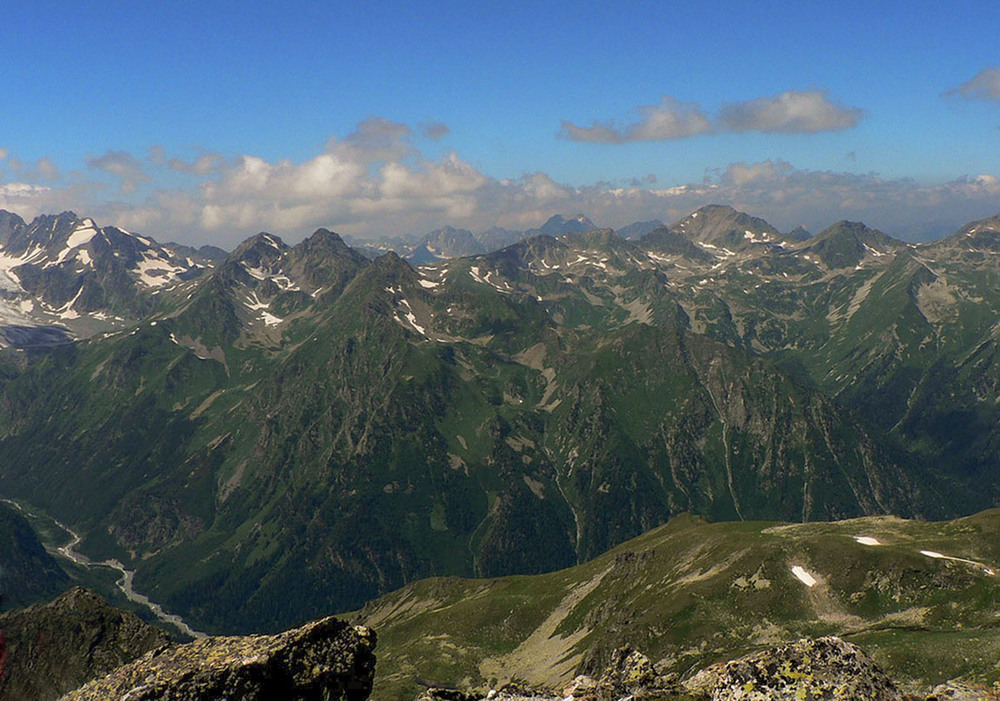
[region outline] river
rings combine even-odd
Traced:
[[[206,633],[195,630],[188,625],[180,616],[166,612],[160,604],[152,601],[146,596],[136,591],[133,586],[135,572],[124,567],[123,563],[115,559],[100,561],[93,561],[75,549],[81,540],[80,536],[69,527],[53,517],[46,515],[45,517],[70,536],[69,542],[61,546],[51,547],[48,543],[46,546],[50,551],[83,567],[92,568],[101,567],[111,569],[121,573],[117,585],[128,600],[146,607],[162,622],[172,626],[186,635],[193,638],[206,637]],[[20,503],[3,497],[1,501],[14,507],[26,515],[38,518],[38,514],[26,508]]]

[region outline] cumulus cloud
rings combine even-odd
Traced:
[[[722,108],[714,122],[697,103],[683,103],[669,96],[663,96],[659,105],[636,107],[640,119],[626,125],[621,125],[613,121],[595,122],[589,127],[582,127],[564,120],[558,136],[572,141],[596,143],[624,143],[638,141],[665,141],[712,133],[750,131],[784,133],[812,133],[851,128],[859,123],[863,115],[862,110],[837,104],[830,100],[823,90],[797,91],[792,90],[776,95],[728,105]]]
[[[166,165],[172,170],[202,176],[207,175],[221,168],[225,163],[225,159],[220,155],[216,153],[207,153],[190,162],[186,162],[179,158],[172,158],[167,161]]]
[[[370,116],[358,124],[354,131],[342,139],[332,138],[327,143],[327,152],[348,160],[375,162],[383,162],[401,160],[416,154],[416,150],[412,143],[413,131],[408,125],[375,116]]]
[[[122,194],[130,194],[136,191],[139,185],[150,180],[149,176],[145,173],[140,162],[131,154],[126,151],[115,151],[109,150],[103,156],[87,158],[87,165],[91,168],[107,172],[119,178]]]
[[[943,95],[950,96],[956,96],[965,98],[992,101],[1000,101],[1000,66],[994,66],[983,69],[972,78],[953,89],[946,91]]]
[[[622,143],[636,141],[656,141],[680,139],[711,132],[712,127],[703,109],[695,103],[684,103],[664,94],[659,105],[647,105],[636,107],[640,119],[629,124],[622,126],[612,122],[595,122],[589,127],[581,127],[567,121],[563,121],[559,136],[568,140],[597,143]]]
[[[433,122],[431,123],[425,123],[420,125],[422,135],[436,142],[450,133],[450,129],[445,123],[439,122]]]
[[[718,121],[721,128],[736,132],[753,131],[783,133],[812,133],[847,129],[856,126],[862,118],[862,111],[857,108],[843,106],[830,101],[825,92],[820,90],[800,91],[791,90],[769,97],[763,97],[744,102],[727,105],[719,112]]]
[[[654,176],[639,177],[624,188],[601,183],[571,187],[540,171],[498,180],[452,152],[430,159],[413,147],[410,127],[371,117],[344,138],[330,140],[322,151],[305,161],[271,160],[248,154],[196,168],[197,160],[183,164],[197,180],[195,187],[153,190],[144,201],[109,201],[107,189],[96,177],[87,182],[72,174],[55,183],[31,183],[19,172],[15,183],[0,181],[0,206],[27,217],[69,209],[164,240],[219,244],[230,248],[255,231],[269,230],[292,242],[323,225],[341,233],[370,239],[425,232],[447,224],[480,231],[496,225],[515,230],[537,227],[555,213],[583,212],[594,220],[616,227],[640,220],[657,218],[670,222],[707,203],[725,203],[764,218],[785,231],[801,223],[815,232],[840,219],[860,220],[896,236],[926,237],[950,232],[969,221],[995,214],[1000,200],[1000,179],[993,175],[974,175],[935,185],[868,174],[806,170],[782,160],[729,163],[699,181],[661,185]],[[92,165],[124,178],[137,177],[128,153],[111,151]],[[170,163],[164,151],[162,165],[151,174],[165,174]]]

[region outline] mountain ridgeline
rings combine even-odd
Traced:
[[[943,518],[983,509],[997,501],[998,337],[1000,218],[979,221],[934,244],[912,246],[856,223],[841,222],[812,237],[782,234],[761,219],[712,205],[632,241],[610,230],[580,230],[555,236],[544,232],[499,250],[414,267],[393,252],[370,260],[324,228],[292,248],[270,233],[257,234],[222,261],[209,250],[202,256],[68,214],[26,224],[10,214],[0,220],[6,350],[0,357],[0,493],[45,509],[85,537],[78,548],[95,557],[116,557],[136,570],[136,587],[202,630],[230,633],[277,630],[333,611],[347,610],[422,576],[542,573],[584,562],[684,511],[719,520],[771,519],[813,521],[879,514]],[[13,327],[36,330],[56,326],[70,343],[12,343]]]

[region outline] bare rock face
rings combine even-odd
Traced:
[[[102,701],[126,698],[130,701],[206,701],[225,698],[258,701],[285,699],[292,701],[364,701],[371,692],[375,663],[375,634],[370,629],[349,624],[334,618],[326,618],[274,636],[240,636],[203,638],[187,644],[157,650],[101,679],[91,682],[63,697],[64,701]]]
[[[134,614],[114,608],[92,591],[77,587],[64,593],[51,602],[0,614],[0,701],[31,699],[38,701],[52,700],[90,680],[104,675],[116,668],[168,643],[169,639],[164,632],[144,622]]]
[[[898,689],[881,668],[857,646],[834,636],[803,640],[752,654],[724,664],[716,665],[700,672],[686,684],[690,691],[703,694],[715,701],[810,701],[824,699],[845,699],[871,701],[894,701],[901,698]]]

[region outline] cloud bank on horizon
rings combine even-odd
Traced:
[[[603,227],[657,218],[670,222],[708,203],[731,204],[787,230],[801,224],[814,232],[840,219],[860,220],[898,237],[916,240],[947,234],[968,221],[1000,213],[1000,69],[988,48],[959,42],[972,31],[988,34],[1000,21],[987,4],[956,13],[942,3],[915,13],[907,4],[787,5],[778,12],[748,1],[673,7],[641,1],[628,9],[597,2],[496,8],[455,4],[450,10],[385,0],[323,7],[304,3],[246,6],[237,14],[226,4],[207,3],[196,14],[173,4],[82,8],[55,0],[13,7],[7,19],[18,28],[6,50],[18,59],[4,68],[6,102],[0,103],[0,206],[26,218],[67,209],[161,239],[231,246],[263,229],[293,241],[321,226],[364,239],[417,235],[445,225],[474,229],[535,227],[553,214],[582,212]],[[108,50],[83,53],[60,39],[69,28],[77,36],[103,37]],[[964,49],[943,62],[940,52],[961,44]],[[141,46],[127,43],[130,36],[146,36]]]
[[[513,179],[493,178],[452,151],[435,160],[427,157],[414,145],[415,128],[380,117],[370,117],[344,138],[330,138],[322,152],[302,162],[245,155],[228,159],[217,153],[204,153],[190,163],[169,155],[154,145],[144,158],[117,150],[86,160],[89,169],[113,174],[125,195],[173,170],[195,181],[194,187],[156,189],[143,201],[104,200],[107,188],[78,174],[62,177],[51,165],[18,163],[7,149],[0,150],[0,164],[40,182],[0,181],[0,207],[27,217],[69,209],[160,238],[233,245],[259,229],[294,239],[324,225],[344,234],[370,239],[426,232],[446,224],[482,231],[494,225],[517,230],[537,226],[554,213],[583,212],[600,225],[615,226],[655,218],[673,221],[707,203],[726,203],[763,217],[788,230],[803,223],[814,230],[844,218],[859,219],[895,234],[916,237],[945,233],[967,221],[1000,211],[1000,176],[981,174],[936,184],[922,184],[910,179],[886,179],[874,174],[807,170],[777,158],[755,163],[734,162],[707,174],[701,181],[660,188],[646,184],[570,186],[539,171]],[[724,119],[776,129],[795,120],[807,130],[820,118],[836,126],[838,117],[820,111],[788,118],[785,107],[773,114],[773,99],[749,104]],[[647,126],[661,134],[671,127]]]

